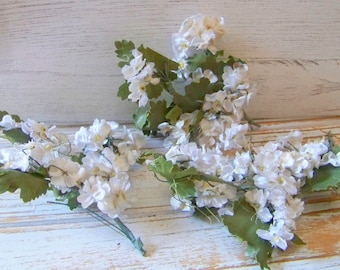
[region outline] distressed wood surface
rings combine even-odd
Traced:
[[[33,202],[24,205],[20,200],[18,194],[5,193],[0,195],[0,249],[1,269],[5,270],[20,269],[126,269],[258,269],[256,262],[244,255],[246,246],[231,234],[219,223],[212,224],[193,217],[186,213],[172,210],[169,204],[170,195],[167,184],[157,181],[149,171],[142,167],[136,167],[131,174],[132,184],[132,206],[122,218],[135,234],[142,237],[148,256],[143,257],[133,249],[128,241],[81,210],[71,212],[64,206],[47,203],[53,199],[52,195],[44,196]],[[297,222],[297,233],[307,244],[303,246],[290,246],[287,252],[275,252],[270,264],[273,269],[340,269],[340,197],[338,192],[326,192],[306,198],[305,212]],[[252,132],[253,143],[260,144],[293,129],[301,129],[306,138],[316,139],[332,131],[336,141],[340,144],[340,118],[336,118],[289,122],[264,122],[259,130]],[[161,147],[161,140],[150,140],[147,147],[156,148]],[[71,134],[78,128],[73,127],[60,129],[66,133]],[[5,147],[6,143],[0,142],[0,147]]]
[[[180,24],[185,18],[198,13],[224,17],[227,31],[225,51],[249,62],[251,78],[257,86],[258,92],[248,109],[250,116],[257,119],[299,119],[334,116],[340,116],[340,46],[340,5],[338,0],[318,1],[273,0],[185,1],[171,0],[167,1],[151,0],[146,1],[128,0],[123,1],[113,0],[80,1],[68,0],[2,0],[0,4],[0,109],[45,122],[69,124],[89,123],[96,117],[123,122],[130,122],[134,105],[116,98],[116,92],[122,80],[114,52],[114,41],[124,39],[133,40],[138,44],[143,43],[171,57],[171,34],[178,31]]]

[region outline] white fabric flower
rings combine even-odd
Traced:
[[[77,163],[67,159],[61,158],[57,158],[50,161],[48,168],[48,173],[51,180],[51,184],[55,186],[55,187],[63,192],[66,192],[70,190],[70,188],[75,186],[78,187],[83,182],[85,174],[85,170]]]
[[[248,66],[247,64],[243,64],[238,62],[236,63],[235,63],[233,67],[227,66],[227,64],[224,68],[224,72],[222,75],[223,82],[224,84],[224,88],[225,90],[229,90],[233,93],[237,90],[242,90],[247,89],[249,88],[249,84],[247,80]]]
[[[90,151],[96,151],[102,149],[103,149],[103,145],[106,143],[108,138],[111,133],[111,128],[115,126],[108,122],[104,120],[95,119],[92,125],[88,128],[81,127],[75,134],[74,139],[74,145],[85,151],[85,152]]]
[[[28,170],[29,166],[29,151],[28,149],[25,153],[21,147],[9,147],[11,148],[6,148],[0,149],[0,167],[4,169],[9,169],[20,170],[24,172]]]
[[[124,79],[130,82],[134,77],[138,75],[140,71],[144,68],[146,61],[146,59],[143,59],[143,56],[141,52],[136,49],[135,48],[132,52],[133,58],[128,65],[123,66],[122,70],[121,71],[124,77]]]
[[[128,203],[126,193],[129,189],[131,185],[128,179],[128,174],[122,172],[115,176],[116,177],[111,177],[108,183],[110,187],[110,191],[106,194],[104,198],[100,200],[97,200],[97,205],[100,210],[112,218],[118,217],[126,208],[130,207],[130,204]]]
[[[197,68],[196,70],[192,72],[192,81],[196,83],[200,83],[199,82],[201,78],[205,78],[209,80],[209,82],[213,84],[214,83],[218,81],[218,79],[216,75],[210,70],[208,69],[204,70],[204,72],[203,73],[202,68]]]
[[[340,152],[339,152],[336,154],[333,153],[333,152],[329,152],[325,154],[322,157],[320,164],[321,165],[323,166],[329,164],[333,165],[335,167],[339,167],[340,165]]]
[[[265,230],[259,229],[256,232],[259,237],[270,242],[271,243],[273,247],[278,247],[283,250],[286,250],[287,246],[287,240],[291,240],[294,236],[294,234],[289,231],[284,225],[284,221],[283,220],[279,220],[274,223],[270,225],[269,230]]]
[[[11,115],[5,115],[2,118],[1,122],[0,120],[0,128],[1,126],[4,130],[8,130],[18,127],[18,125],[14,120]]]
[[[79,194],[77,198],[78,202],[81,203],[81,204],[84,209],[88,207],[92,204],[98,201],[102,200],[110,193],[111,189],[110,184],[100,176],[96,175],[98,176],[91,176],[86,180],[84,181],[83,185],[79,190]]]
[[[261,221],[265,223],[270,221],[273,217],[268,208],[267,205],[269,195],[269,191],[265,191],[261,189],[252,189],[254,190],[250,190],[245,193],[245,198],[248,203],[254,208],[258,217]]]
[[[147,86],[151,83],[151,84],[156,85],[160,83],[160,78],[153,77],[156,70],[155,67],[155,63],[152,62],[146,63],[146,59],[143,59],[143,54],[136,49],[132,50],[133,59],[129,63],[122,68],[122,73],[125,80],[127,80],[130,93],[127,98],[134,102],[138,102],[139,108],[147,105],[149,99],[148,98],[146,90],[147,90]]]
[[[172,38],[173,42],[173,49],[177,59],[186,58],[193,55],[196,50],[204,50],[206,49],[214,53],[217,51],[216,45],[216,41],[224,34],[224,29],[223,25],[224,23],[223,18],[219,18],[201,15],[202,14],[198,14],[187,19],[183,22],[178,33],[174,34]]]
[[[46,140],[52,137],[52,135],[51,131],[56,128],[54,127],[56,126],[48,127],[46,124],[37,122],[36,121],[31,119],[27,119],[26,121],[21,124],[21,128],[23,132],[27,134],[33,139],[38,142],[42,140]]]
[[[228,185],[218,183],[212,186],[212,183],[208,183],[204,181],[195,181],[195,188],[197,194],[196,203],[198,207],[209,207],[220,208],[224,207],[227,202],[236,198],[236,188]]]
[[[178,210],[180,210],[184,212],[192,212],[194,211],[194,207],[189,199],[181,199],[176,195],[172,197],[171,196],[170,203],[173,209]]]

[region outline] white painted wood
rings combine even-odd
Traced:
[[[150,0],[146,1],[130,0],[121,1],[115,0],[77,1],[55,0],[0,0],[0,109],[20,114],[25,118],[30,117],[44,122],[70,124],[89,123],[96,117],[116,120],[129,123],[134,106],[127,102],[123,102],[116,98],[116,91],[122,81],[114,52],[114,40],[128,39],[156,49],[170,57],[172,55],[170,42],[172,33],[177,31],[181,22],[186,18],[197,13],[225,17],[227,31],[225,51],[248,61],[252,78],[258,87],[258,92],[249,108],[250,116],[259,119],[289,119],[334,116],[340,116],[340,106],[338,101],[340,97],[340,25],[339,21],[340,7],[338,0],[319,1],[271,0],[249,1],[245,0],[207,1]]]
[[[131,192],[132,206],[122,218],[135,234],[142,237],[148,254],[144,258],[134,250],[128,241],[81,210],[71,212],[64,206],[47,203],[54,198],[49,194],[27,204],[23,204],[20,200],[18,194],[5,193],[0,195],[0,247],[1,269],[8,270],[35,269],[39,270],[52,269],[60,270],[67,269],[156,269],[260,269],[253,260],[244,255],[245,245],[231,235],[221,224],[202,221],[185,213],[172,210],[169,204],[170,195],[168,185],[155,179],[152,173],[144,167],[136,166],[131,173],[132,188]],[[340,265],[340,198],[338,192],[330,192],[306,198],[305,212],[297,222],[297,233],[307,244],[303,246],[290,246],[287,252],[275,252],[270,264],[273,269],[338,269]],[[327,134],[328,130],[333,130],[335,140],[340,144],[340,129],[338,117],[325,120],[285,122],[264,122],[261,129],[251,133],[254,144],[262,143],[293,128],[302,130],[306,138],[314,138]],[[59,130],[70,135],[78,128],[72,127]],[[154,149],[160,146],[160,141],[152,142],[151,138],[148,145]],[[0,148],[9,145],[0,140]]]

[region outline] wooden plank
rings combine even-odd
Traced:
[[[127,0],[122,2],[117,0],[110,1],[100,0],[95,1],[33,0],[28,3],[24,0],[2,0],[0,6],[0,109],[46,122],[71,124],[90,123],[95,117],[117,120],[121,122],[131,122],[131,114],[135,107],[127,102],[120,101],[115,95],[122,80],[114,53],[114,40],[127,39],[150,46],[171,57],[171,34],[177,31],[181,22],[186,18],[196,13],[225,17],[227,31],[225,52],[243,58],[249,62],[251,78],[257,85],[258,92],[249,108],[250,116],[259,119],[289,119],[336,116],[340,115],[339,99],[340,95],[339,67],[340,53],[338,44],[340,39],[340,24],[338,18],[340,7],[337,0],[321,1],[300,1],[286,0],[272,1],[268,0],[250,1],[182,1],[175,0],[165,1],[152,0],[146,1]]]

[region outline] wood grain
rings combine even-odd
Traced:
[[[186,18],[197,13],[225,17],[227,31],[225,51],[248,61],[252,80],[257,86],[258,92],[248,110],[251,117],[258,119],[299,119],[317,117],[340,116],[339,98],[340,94],[340,49],[338,45],[340,40],[340,6],[338,0],[320,1],[269,0],[249,1],[245,0],[213,1],[160,1],[156,0],[142,1],[133,0],[119,1],[98,0],[94,1],[50,0],[2,0],[0,6],[0,109],[50,123],[67,124],[89,123],[95,118],[113,119],[122,122],[131,122],[131,114],[135,108],[133,104],[120,101],[115,95],[122,80],[114,53],[114,41],[124,39],[133,40],[138,44],[143,43],[171,57],[171,34],[177,31],[181,22]]]

